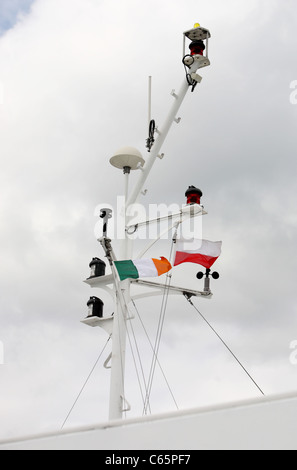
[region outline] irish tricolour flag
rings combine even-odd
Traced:
[[[196,263],[201,265],[208,269],[210,269],[221,253],[222,241],[214,242],[206,240],[193,239],[195,238],[188,240],[181,239],[177,240],[176,249],[176,255],[175,259],[174,266],[187,262]]]
[[[141,259],[133,260],[115,261],[114,263],[119,275],[121,281],[129,278],[136,279],[146,277],[156,277],[166,273],[172,269],[170,262],[166,258],[162,257],[159,259]]]

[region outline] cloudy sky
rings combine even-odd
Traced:
[[[211,31],[210,51],[211,67],[200,71],[204,81],[186,99],[180,112],[181,124],[174,126],[163,148],[165,158],[157,162],[147,183],[148,195],[140,201],[147,206],[154,203],[183,204],[185,188],[193,184],[203,189],[203,204],[208,212],[203,221],[203,236],[211,240],[223,240],[223,253],[216,266],[222,277],[213,283],[214,298],[210,302],[194,300],[195,304],[219,332],[268,396],[297,390],[297,366],[290,362],[290,343],[297,339],[296,248],[297,231],[296,146],[297,105],[294,105],[292,82],[296,80],[297,16],[295,0],[197,0],[145,1],[127,0],[0,0],[0,73],[1,93],[0,116],[0,186],[1,256],[0,339],[4,346],[4,364],[0,366],[0,438],[59,429],[107,339],[105,331],[88,328],[79,322],[87,313],[86,301],[95,293],[105,301],[105,314],[112,313],[112,305],[107,295],[92,291],[82,281],[90,274],[88,265],[92,257],[103,255],[94,233],[96,207],[103,203],[116,204],[116,196],[123,193],[123,176],[109,165],[109,159],[116,149],[124,145],[136,146],[146,158],[148,75],[153,77],[153,118],[161,125],[172,103],[171,90],[178,89],[184,79],[182,56],[182,33],[198,21]],[[169,301],[160,353],[160,360],[180,409],[215,404],[259,396],[259,392],[207,326],[183,298],[172,297]],[[110,344],[67,423],[69,427],[106,421],[108,413],[109,372],[102,368],[110,349]],[[127,379],[127,397],[133,406],[130,416],[141,416],[142,410],[131,354],[128,350]],[[170,411],[176,408],[158,371],[152,401],[152,411]],[[161,301],[137,303],[153,343]],[[197,267],[190,265],[176,268],[172,282],[198,289],[203,285],[196,279]],[[150,365],[150,351],[139,321],[134,321],[146,373]],[[169,245],[164,241],[151,251],[152,256],[168,255]]]

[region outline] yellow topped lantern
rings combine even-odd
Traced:
[[[194,28],[185,32],[184,35],[184,48],[183,63],[188,66],[193,63],[192,57],[198,61],[199,61],[199,68],[208,66],[210,63],[208,56],[208,41],[211,35],[208,29],[201,27],[200,23],[195,23]],[[188,38],[191,42],[189,46],[190,54],[186,54],[186,38]]]

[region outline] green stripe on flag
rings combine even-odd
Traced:
[[[121,281],[122,281],[129,278],[135,279],[139,279],[139,274],[137,269],[132,260],[126,260],[122,261],[115,261],[114,263],[116,267]]]

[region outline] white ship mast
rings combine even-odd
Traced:
[[[124,385],[127,321],[131,320],[127,306],[133,298],[130,292],[131,284],[143,286],[152,290],[149,295],[169,289],[171,293],[185,295],[191,303],[191,296],[211,298],[212,294],[209,287],[209,269],[206,273],[204,291],[201,292],[144,280],[130,280],[120,281],[114,264],[115,256],[108,234],[108,221],[112,216],[111,209],[105,209],[100,213],[103,220],[103,236],[99,239],[111,267],[112,274],[105,276],[105,263],[95,257],[91,263],[91,277],[85,282],[92,287],[105,290],[112,296],[115,306],[114,316],[103,317],[103,302],[95,296],[89,299],[90,315],[82,322],[89,326],[103,328],[112,340],[112,353],[105,362],[105,367],[111,368],[111,378],[109,423],[64,431],[0,442],[0,450],[106,450],[109,460],[102,461],[105,465],[115,458],[114,449],[132,450],[155,449],[153,454],[148,453],[142,461],[137,457],[134,462],[146,462],[153,465],[172,463],[184,464],[186,456],[188,463],[190,455],[181,455],[176,449],[203,450],[289,450],[296,449],[296,420],[297,394],[261,398],[207,408],[180,411],[166,414],[127,420],[124,427],[122,421],[123,413],[130,408],[126,398]],[[197,25],[193,29],[184,33],[184,64],[187,70],[187,76],[178,94],[173,93],[174,103],[164,124],[157,132],[158,136],[154,142],[155,126],[154,121],[150,121],[150,131],[147,146],[150,154],[146,163],[138,150],[131,148],[122,149],[113,156],[110,163],[124,171],[125,179],[126,213],[129,206],[137,201],[156,159],[160,154],[162,146],[190,87],[193,91],[201,79],[196,70],[211,64],[208,58],[208,47],[209,31]],[[175,229],[183,220],[205,214],[202,206],[196,203],[188,205],[176,213],[166,218],[173,223],[168,230]],[[132,252],[133,242],[128,235],[141,226],[157,221],[151,220],[135,226],[125,214],[126,233],[122,248],[121,258],[129,259]],[[139,170],[140,174],[139,179],[133,191],[129,194],[129,173],[134,170]],[[203,318],[241,366],[263,395],[263,392],[212,326]],[[191,40],[191,55],[185,55],[186,38]],[[157,450],[169,449],[168,455],[158,454]],[[153,244],[152,243],[137,257],[142,257]],[[149,294],[139,294],[135,298],[145,297]],[[204,273],[198,273],[197,277],[201,279]],[[171,458],[170,450],[175,451]],[[165,219],[160,217],[158,221]]]
[[[126,231],[122,249],[122,259],[131,259],[133,250],[133,242],[128,236],[129,220],[126,214],[129,207],[137,202],[157,158],[162,158],[161,149],[173,123],[178,121],[177,114],[190,88],[193,92],[197,84],[201,82],[202,78],[196,71],[210,65],[208,54],[208,41],[211,36],[208,30],[196,24],[194,28],[184,33],[184,53],[183,62],[187,71],[186,76],[178,93],[172,92],[174,102],[162,127],[156,130],[154,121],[150,121],[150,134],[147,145],[149,152],[146,162],[139,151],[130,147],[122,148],[110,159],[111,165],[124,171],[126,204],[125,221]],[[129,410],[130,406],[125,396],[124,378],[125,374],[126,332],[128,317],[128,305],[131,299],[130,289],[132,280],[120,281],[114,266],[115,257],[107,231],[108,220],[111,216],[111,212],[107,209],[102,211],[103,225],[103,237],[99,240],[104,250],[112,271],[112,276],[94,276],[86,281],[91,287],[104,288],[112,295],[115,305],[114,316],[107,318],[97,317],[92,300],[90,303],[91,315],[82,322],[92,327],[99,326],[105,329],[112,338],[111,374],[109,420],[121,419],[124,412]],[[203,209],[199,204],[180,211],[177,222],[173,220],[172,229],[187,218],[205,214]],[[139,170],[140,175],[134,189],[129,194],[129,172]],[[139,281],[140,285],[160,290],[166,286],[156,283],[152,283],[145,281]],[[191,291],[191,295],[211,297],[211,293],[208,289],[206,292]],[[191,54],[185,54],[186,38],[192,41],[190,45]],[[184,294],[184,289],[170,286],[170,292]],[[157,133],[156,141],[154,137]]]

